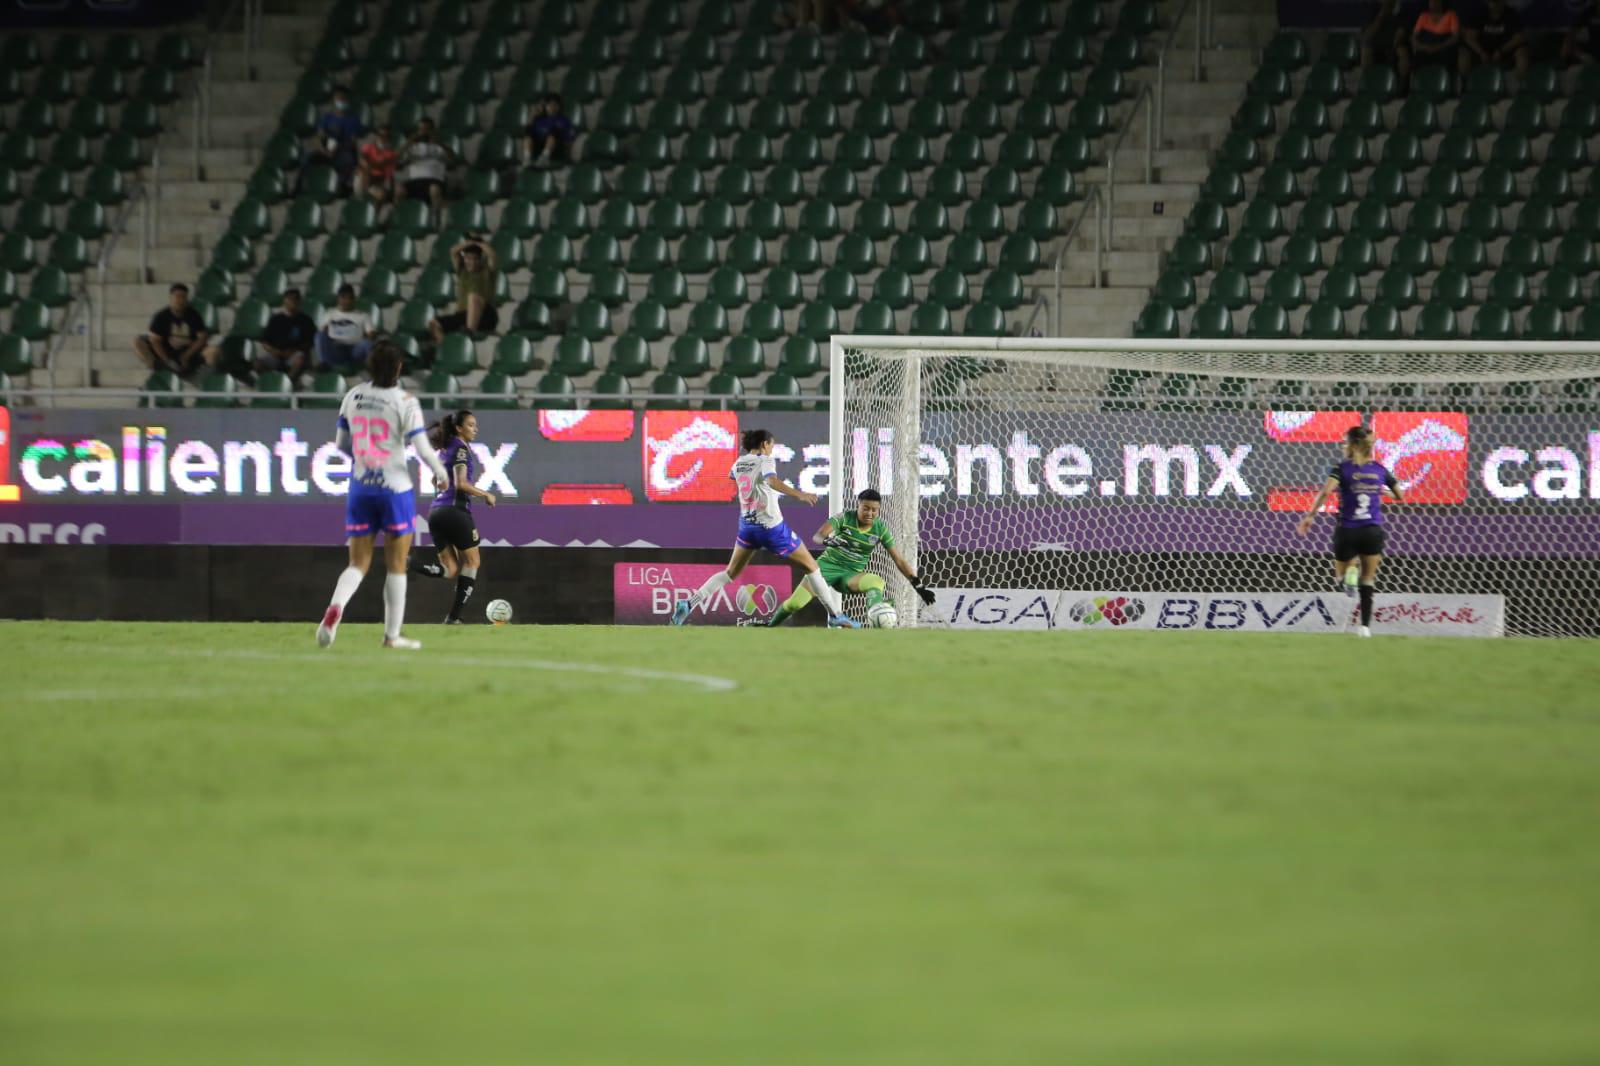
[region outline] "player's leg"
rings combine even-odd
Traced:
[[[670,621],[672,625],[684,625],[694,608],[720,591],[740,575],[758,549],[753,545],[747,545],[741,540],[733,549],[727,569],[713,574],[686,600],[681,600],[676,604]]]
[[[442,508],[433,508],[428,515],[428,522],[430,537],[436,549],[438,561],[432,563],[420,561],[410,564],[409,572],[423,576],[434,578],[453,578],[455,574],[454,550],[452,546]]]
[[[1359,635],[1364,637],[1369,636],[1375,595],[1375,577],[1382,560],[1383,531],[1375,527],[1372,531],[1375,535],[1367,537],[1369,543],[1363,546],[1369,550],[1376,549],[1374,554],[1362,554],[1359,561],[1360,575],[1359,597],[1360,601],[1360,626]]]
[[[828,623],[829,627],[859,628],[858,624],[844,614],[841,596],[828,584],[811,552],[794,537],[794,543],[784,555],[806,571],[802,582],[823,604],[828,613]]]
[[[325,648],[333,643],[343,611],[360,584],[371,563],[373,540],[372,533],[352,528],[348,542],[348,564],[338,577],[332,599],[315,634],[318,645]],[[361,509],[358,503],[351,501],[355,505],[347,507],[347,519],[352,519],[355,512]],[[360,526],[359,522],[348,520],[346,526]]]
[[[1357,559],[1360,553],[1352,539],[1357,531],[1336,526],[1332,542],[1335,586],[1343,591],[1349,598],[1355,598],[1357,594],[1357,581],[1359,570]]]
[[[458,550],[461,561],[453,605],[446,619],[447,624],[460,623],[461,614],[474,589],[480,561],[479,551],[475,546],[464,550]]]
[[[397,534],[386,530],[385,549],[386,578],[384,588],[384,647],[411,649],[420,648],[420,642],[403,637],[401,631],[404,619],[407,584],[406,570],[412,536],[409,532]]]
[[[868,608],[883,602],[886,583],[881,575],[869,571],[851,576],[847,582],[849,588],[853,591],[866,594]]]

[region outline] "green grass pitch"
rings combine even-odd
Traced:
[[[419,626],[421,653],[382,653],[375,627],[347,626],[330,652],[314,649],[311,626],[0,623],[0,1063],[143,1066],[365,1064],[1169,1064],[1578,1063],[1600,1061],[1600,658],[1595,642],[1373,639],[1256,635],[862,632]]]

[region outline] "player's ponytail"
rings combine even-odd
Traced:
[[[1350,428],[1345,434],[1344,443],[1348,455],[1353,460],[1359,457],[1368,460],[1372,458],[1374,447],[1374,442],[1371,430],[1361,425],[1357,425]]]
[[[473,412],[468,409],[460,409],[429,425],[427,432],[430,441],[436,450],[441,449],[458,436],[460,427]]]
[[[379,340],[373,345],[368,357],[368,371],[373,383],[382,389],[398,386],[403,368],[403,357],[401,349],[390,340],[386,338]]]

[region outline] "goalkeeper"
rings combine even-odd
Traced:
[[[824,582],[841,593],[856,592],[866,594],[869,609],[884,600],[884,577],[868,570],[873,550],[882,545],[899,571],[928,605],[934,603],[934,593],[923,585],[920,577],[896,549],[892,534],[879,516],[882,495],[870,487],[858,495],[855,509],[833,516],[816,531],[812,539],[826,549],[816,561]],[[812,592],[801,585],[769,618],[767,626],[779,626],[812,600]]]

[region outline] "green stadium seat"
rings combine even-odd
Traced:
[[[1233,336],[1232,316],[1228,308],[1221,304],[1208,301],[1196,309],[1189,325],[1189,337],[1200,339],[1227,339]]]
[[[1514,267],[1502,267],[1491,276],[1488,288],[1488,299],[1512,310],[1519,310],[1528,306],[1532,301],[1527,275]]]
[[[1247,319],[1245,337],[1253,339],[1281,339],[1290,336],[1290,321],[1286,310],[1271,300],[1265,300],[1251,311]],[[1161,409],[1181,409],[1181,404],[1170,402],[1161,405]],[[1170,395],[1165,387],[1162,393]],[[1173,389],[1179,387],[1174,383]]]
[[[694,305],[690,312],[687,329],[691,334],[711,342],[719,341],[727,337],[730,331],[728,313],[716,300],[706,299]]]
[[[1379,299],[1368,305],[1362,315],[1358,330],[1358,338],[1365,340],[1393,340],[1400,339],[1403,333],[1401,313],[1396,307]]]
[[[1351,230],[1361,234],[1374,241],[1379,241],[1395,236],[1397,232],[1388,205],[1380,199],[1367,199],[1358,203],[1352,215]]]
[[[1229,266],[1219,271],[1213,278],[1207,297],[1207,302],[1220,304],[1231,310],[1240,310],[1251,303],[1251,288],[1249,278],[1244,271],[1236,267]]]
[[[1409,277],[1414,278],[1433,270],[1432,241],[1421,234],[1408,232],[1396,242],[1390,258],[1391,268],[1402,271]]]
[[[1177,313],[1171,306],[1158,299],[1152,299],[1141,311],[1133,326],[1133,334],[1136,338],[1159,339],[1176,339],[1179,335],[1179,322]]]
[[[1547,342],[1558,342],[1570,340],[1571,333],[1566,324],[1562,308],[1550,302],[1540,301],[1529,308],[1521,333],[1522,339],[1530,341]]]
[[[1351,269],[1341,266],[1334,266],[1324,277],[1319,290],[1317,302],[1336,306],[1344,310],[1351,310],[1360,303],[1362,295],[1359,275]]]
[[[1456,267],[1447,267],[1439,272],[1432,283],[1429,302],[1442,304],[1456,311],[1462,310],[1472,305],[1474,299],[1471,278],[1466,272]]]
[[[1540,291],[1540,301],[1553,305],[1563,311],[1569,311],[1577,308],[1584,303],[1580,279],[1575,272],[1564,266],[1557,265],[1547,273]]]
[[[1308,235],[1317,241],[1329,240],[1343,235],[1344,231],[1336,208],[1325,199],[1318,197],[1311,197],[1300,207],[1295,224],[1295,232]]]
[[[606,373],[626,378],[637,378],[649,373],[653,368],[653,359],[648,342],[638,335],[624,334],[613,345],[606,367]]]
[[[1473,340],[1506,341],[1515,339],[1516,335],[1515,323],[1511,310],[1503,305],[1490,301],[1479,307],[1474,315],[1471,336]]]
[[[1455,310],[1445,303],[1431,301],[1424,305],[1418,317],[1414,332],[1418,339],[1438,341],[1455,340],[1460,336]]]
[[[1230,243],[1223,259],[1226,265],[1242,272],[1247,276],[1252,276],[1267,270],[1268,260],[1264,243],[1260,238],[1247,234],[1241,234]]]
[[[1558,241],[1555,254],[1555,264],[1572,271],[1580,277],[1586,277],[1596,271],[1597,265],[1594,240],[1589,234],[1568,232]]]
[[[1308,298],[1304,278],[1291,267],[1281,266],[1270,274],[1264,288],[1265,298],[1274,302],[1288,311],[1293,311],[1306,304]]]
[[[1489,267],[1488,255],[1482,239],[1471,233],[1461,233],[1451,241],[1446,253],[1446,265],[1462,271],[1470,277],[1486,272]]]

